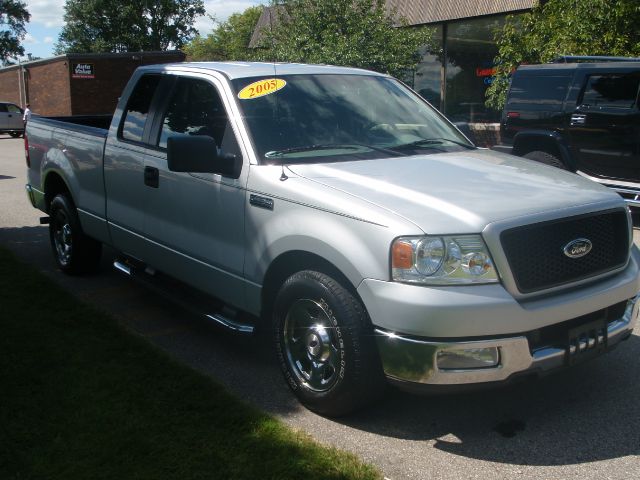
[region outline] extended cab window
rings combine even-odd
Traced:
[[[216,142],[217,147],[226,153],[236,153],[235,138],[226,113],[222,100],[215,87],[210,83],[204,80],[189,78],[178,78],[172,92],[167,109],[163,117],[158,146],[166,149],[168,138],[172,136],[205,135],[212,137]]]
[[[0,104],[0,112],[4,113],[7,112],[7,105],[5,104]]]
[[[137,142],[142,142],[145,126],[153,96],[160,82],[160,75],[145,75],[140,78],[131,95],[125,111],[121,132],[121,137],[125,140]]]
[[[587,82],[581,104],[585,105],[601,107],[630,108],[635,104],[638,93],[638,89],[640,81],[640,73],[594,75],[590,76]]]

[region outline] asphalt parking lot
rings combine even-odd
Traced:
[[[64,276],[56,269],[49,249],[47,229],[37,221],[42,214],[31,207],[24,193],[25,175],[22,140],[0,135],[0,243],[83,299],[112,314],[125,325],[179,360],[221,382],[246,401],[274,414],[293,427],[306,431],[320,441],[347,450],[376,465],[391,479],[514,479],[632,479],[640,476],[640,337],[636,334],[611,353],[592,362],[555,375],[505,388],[468,394],[422,397],[391,391],[386,398],[374,407],[345,419],[329,420],[301,408],[287,389],[272,355],[268,339],[231,335],[112,269],[108,251],[103,256],[103,268],[100,274],[81,278]],[[640,230],[635,229],[634,240],[640,245]]]

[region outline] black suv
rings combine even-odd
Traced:
[[[519,66],[513,75],[501,121],[501,132],[504,145],[495,148],[571,171],[613,188],[624,197],[631,206],[640,207],[640,113],[638,98],[640,82],[640,59],[625,59],[613,57],[564,57],[549,64]]]

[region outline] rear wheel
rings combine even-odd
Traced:
[[[17,138],[21,136],[22,134],[22,132],[9,132],[9,135],[14,138]]]
[[[79,274],[94,271],[98,268],[101,256],[102,247],[101,243],[85,235],[82,230],[75,207],[69,198],[62,194],[58,194],[52,201],[49,210],[50,216],[49,231],[51,244],[55,260],[59,268],[67,274]]]
[[[385,383],[369,320],[361,303],[346,289],[331,277],[315,271],[302,271],[293,275],[285,282],[277,296],[274,312],[275,342],[279,361],[287,382],[300,401],[309,409],[328,416],[340,416],[351,412],[374,400],[383,390]]]
[[[530,159],[544,164],[565,170],[567,170],[567,168],[563,162],[559,158],[554,155],[544,151],[533,151],[524,155],[524,158]]]

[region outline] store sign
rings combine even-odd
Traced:
[[[92,79],[95,78],[94,69],[94,65],[89,63],[79,63],[72,65],[72,78]]]
[[[477,68],[476,69],[476,76],[479,77],[485,77],[494,76],[496,73],[497,69],[494,67],[486,68],[488,67],[479,67]]]

